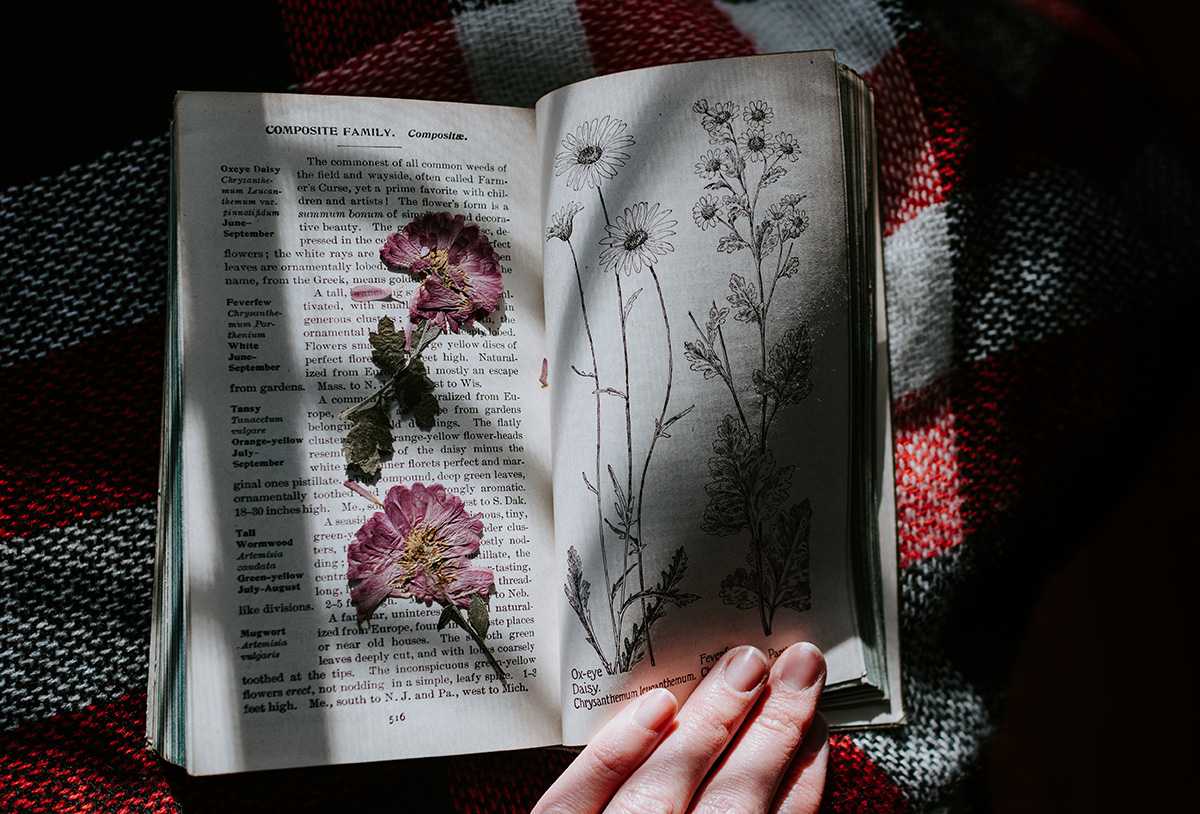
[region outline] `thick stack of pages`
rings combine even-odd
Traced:
[[[640,70],[579,82],[543,96],[535,110],[401,100],[265,94],[181,93],[177,102],[159,536],[147,735],[164,758],[201,774],[582,743],[627,701],[654,686],[687,695],[727,648],[748,642],[775,656],[795,640],[810,639],[827,653],[826,718],[837,728],[902,724],[887,348],[871,92],[825,51],[718,60]],[[432,290],[472,303],[491,251],[499,265],[503,301],[472,324],[426,323]],[[448,526],[471,538],[453,557],[429,554]]]

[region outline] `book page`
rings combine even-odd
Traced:
[[[850,339],[846,245],[847,218],[836,66],[831,51],[666,66],[588,80],[548,94],[537,104],[543,209],[548,228],[544,256],[546,311],[553,378],[554,488],[560,611],[565,742],[581,743],[628,698],[658,685],[686,695],[730,646],[753,643],[773,657],[798,639],[812,640],[827,654],[829,686],[852,685],[866,675],[863,648],[857,633],[847,546],[850,456]]]
[[[549,480],[549,393],[539,384],[544,348],[533,111],[408,101],[311,96],[188,93],[178,100],[180,322],[182,331],[183,509],[188,590],[187,749],[189,770],[199,774],[510,749],[560,741],[554,598],[552,526]],[[385,314],[403,327],[415,281],[382,265],[379,250],[387,236],[422,214],[442,211],[465,215],[488,235],[501,263],[504,297],[495,319],[475,330],[440,335],[423,356],[441,411],[429,429],[393,416],[394,451],[371,490],[381,498],[395,485],[441,484],[483,521],[482,544],[471,565],[492,570],[495,579],[486,642],[509,678],[501,683],[478,647],[454,625],[438,630],[440,606],[392,596],[360,628],[347,580],[347,548],[376,507],[347,487],[342,444],[350,424],[337,416],[379,387],[369,337]],[[352,301],[354,285],[393,286],[391,301]]]

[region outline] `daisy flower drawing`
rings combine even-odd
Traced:
[[[662,208],[658,203],[639,202],[614,218],[614,223],[605,226],[607,235],[599,242],[606,247],[600,254],[599,261],[603,269],[629,274],[652,265],[660,258],[673,251],[675,247],[666,239],[676,234],[673,230],[678,221],[670,218],[671,210]]]
[[[574,218],[583,209],[582,205],[575,201],[571,201],[553,215],[550,226],[546,228],[546,240],[558,239],[567,242],[572,237]]]
[[[556,177],[566,175],[566,185],[577,191],[587,188],[599,188],[601,182],[613,178],[631,156],[626,150],[634,144],[634,139],[626,133],[627,125],[617,118],[607,115],[580,124],[574,132],[567,135],[561,142],[562,150],[556,154],[554,162],[554,173]]]
[[[743,113],[743,117],[747,125],[753,128],[761,129],[771,122],[774,117],[773,111],[770,105],[761,100],[756,100],[748,103]]]
[[[799,143],[795,136],[790,133],[779,133],[775,139],[775,149],[780,158],[792,161],[796,161],[800,155]]]
[[[720,211],[720,204],[716,196],[710,195],[703,195],[693,207],[693,218],[697,226],[703,230],[717,226]]]
[[[701,160],[695,164],[697,174],[706,179],[711,179],[721,174],[726,165],[726,158],[719,150],[711,149],[701,156]]]
[[[738,145],[748,161],[756,161],[765,162],[772,151],[772,137],[761,130],[753,129],[748,129],[738,137]]]

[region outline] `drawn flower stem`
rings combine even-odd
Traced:
[[[637,563],[640,592],[645,593],[643,561],[643,552],[647,544],[645,532],[642,523],[643,495],[645,490],[647,475],[657,442],[665,433],[664,423],[667,419],[673,381],[673,349],[670,324],[660,280],[653,265],[649,265],[649,270],[654,282],[658,296],[666,335],[667,355],[667,377],[662,407],[647,452],[642,469],[636,506],[636,526],[638,530],[640,544],[638,548]],[[647,652],[652,665],[656,664],[652,640],[651,631],[646,629]],[[643,595],[642,603],[644,615],[645,600]]]
[[[591,645],[610,674],[628,672],[646,655],[655,663],[651,631],[669,605],[681,608],[700,598],[680,588],[688,567],[685,547],[677,547],[653,585],[647,582],[641,524],[648,485],[654,487],[649,471],[660,438],[671,438],[667,430],[693,408],[668,417],[673,376],[672,336],[662,283],[653,264],[675,249],[669,239],[678,223],[661,203],[636,202],[610,217],[602,187],[631,156],[625,151],[635,143],[624,122],[609,115],[582,123],[560,141],[563,149],[555,155],[555,176],[566,176],[566,186],[576,190],[595,187],[605,228],[598,260],[601,271],[613,271],[622,356],[622,372],[610,374],[610,380],[623,381],[623,389],[600,382],[595,338],[584,299],[581,267],[571,240],[572,217],[582,209],[577,202],[570,202],[557,212],[547,228],[547,240],[559,238],[570,246],[593,366],[591,373],[572,367],[579,376],[593,380],[596,418],[595,485],[584,473],[584,480],[595,496],[613,644],[611,661],[597,639],[589,608],[590,588],[579,553],[572,547],[568,549],[566,596]],[[631,321],[633,305],[645,287],[633,288],[627,297],[624,276],[649,270],[657,291],[666,334],[668,371],[662,407],[644,450],[640,479],[635,481],[633,404],[631,397],[630,332],[637,333],[638,320]],[[616,396],[624,402],[625,460],[622,465],[615,447],[610,462],[604,462],[602,396]],[[620,565],[610,561],[607,539],[619,539],[622,550]],[[604,506],[605,489],[611,489],[616,516],[606,516]]]
[[[730,364],[726,343],[724,337],[723,329],[718,325],[717,334],[720,342],[726,373],[722,378],[728,386],[740,419],[748,434],[751,432],[747,418],[740,402],[736,387],[732,379],[732,371]]]
[[[613,631],[617,630],[617,621],[612,602],[612,583],[609,566],[604,523],[601,490],[601,446],[602,436],[601,407],[601,390],[595,345],[587,309],[586,298],[577,256],[571,242],[568,238],[566,242],[571,252],[580,298],[580,305],[592,363],[592,374],[595,396],[596,435],[595,460],[595,479],[593,483],[596,501],[598,542],[601,552],[606,592]],[[600,654],[597,643],[597,652],[608,667],[608,662],[603,653]]]
[[[627,455],[626,480],[626,495],[632,495],[633,470],[631,402],[629,386],[629,368],[628,341],[624,298],[620,271],[614,271],[617,292],[620,321],[620,330],[623,354],[624,376],[624,407]],[[630,571],[629,559],[630,553],[630,530],[627,522],[622,522],[621,538],[624,550],[623,569],[626,574]],[[622,606],[627,595],[627,580],[622,580],[621,585],[621,594]],[[620,654],[620,632],[618,629],[616,647]],[[639,584],[639,591],[644,591],[644,584]],[[643,598],[642,602],[643,616],[645,604]]]

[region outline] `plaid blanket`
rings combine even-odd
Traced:
[[[466,2],[278,0],[293,71],[305,92],[429,98],[526,105],[551,88],[592,75],[661,63],[833,46],[876,92],[881,151],[901,569],[904,688],[910,724],[895,731],[834,736],[827,806],[834,812],[925,810],[942,805],[971,807],[989,737],[1003,712],[1005,677],[1038,586],[1095,508],[1124,484],[1123,463],[1136,458],[1171,383],[1186,313],[1197,305],[1194,168],[1146,101],[1137,66],[1118,38],[1074,6],[1058,2],[973,3],[972,13],[895,0],[712,2],[681,0]],[[0,231],[0,808],[6,811],[168,811],[183,807],[389,808],[423,790],[430,810],[526,811],[570,758],[550,750],[196,780],[158,762],[144,747],[144,696],[153,550],[167,218],[167,138],[136,142],[50,178],[4,191]]]

